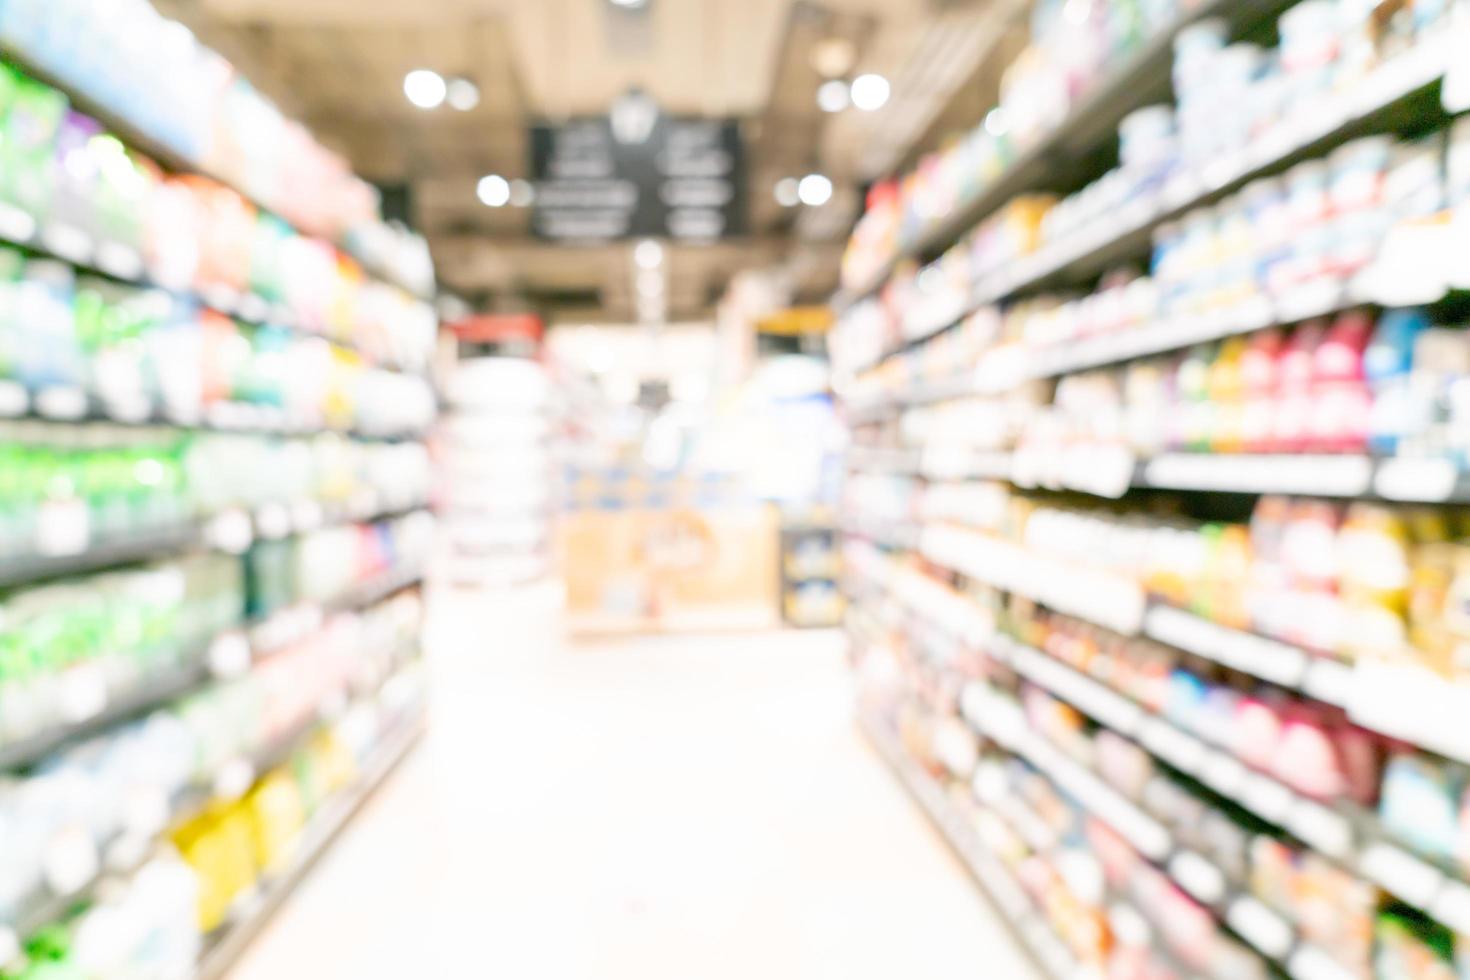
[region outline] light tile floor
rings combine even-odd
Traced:
[[[430,735],[358,817],[246,955],[232,980],[426,980],[491,977],[509,980],[894,980],[1032,980],[1034,974],[961,867],[856,730],[841,637],[831,632],[564,641],[557,628],[554,601],[538,592],[504,598],[449,594],[435,604],[429,639],[434,687]]]

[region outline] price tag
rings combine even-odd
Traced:
[[[230,631],[218,635],[210,646],[207,659],[211,671],[216,678],[227,679],[243,676],[250,668],[252,657],[251,648],[245,636],[237,631]]]
[[[245,758],[235,758],[222,765],[215,775],[214,784],[214,794],[219,800],[227,802],[237,800],[247,792],[255,780],[255,772],[253,764]]]
[[[1295,288],[1278,299],[1275,305],[1277,321],[1284,324],[1293,323],[1332,313],[1342,305],[1344,298],[1343,285],[1337,280],[1326,276],[1313,282]]]
[[[1431,909],[1432,915],[1445,925],[1449,926],[1462,936],[1470,936],[1470,885],[1458,880],[1450,879],[1445,882]]]
[[[1179,730],[1169,723],[1156,719],[1149,722],[1143,729],[1141,738],[1146,748],[1175,768],[1187,774],[1197,774],[1210,752],[1203,743]]]
[[[1303,691],[1312,697],[1332,705],[1344,706],[1348,703],[1353,683],[1353,671],[1351,667],[1341,662],[1314,657],[1311,661],[1302,685]]]
[[[1163,205],[1166,210],[1176,210],[1181,207],[1192,202],[1203,193],[1203,189],[1195,176],[1190,173],[1181,173],[1169,179],[1162,192]]]
[[[239,295],[230,287],[219,284],[209,284],[202,289],[201,293],[207,304],[220,312],[232,315],[237,314],[239,303]]]
[[[1458,469],[1451,460],[1430,458],[1420,459],[1406,458],[1386,460],[1379,465],[1374,481],[1374,491],[1386,500],[1405,501],[1441,502],[1451,499],[1458,479]]]
[[[78,421],[87,415],[87,398],[84,389],[74,386],[52,386],[41,391],[36,398],[36,411],[46,418],[64,421]]]
[[[1121,498],[1129,489],[1132,483],[1136,466],[1135,456],[1123,446],[1100,446],[1085,450],[1068,460],[1066,484],[1077,490],[1112,499]]]
[[[1234,799],[1239,798],[1248,773],[1240,763],[1228,755],[1217,753],[1206,762],[1202,770],[1202,780],[1208,785],[1224,796]]]
[[[1212,905],[1223,899],[1226,887],[1225,877],[1218,867],[1195,852],[1185,850],[1175,855],[1169,864],[1169,873],[1184,890],[1205,904]]]
[[[86,264],[92,258],[93,246],[90,236],[83,230],[67,223],[54,221],[46,225],[42,233],[42,240],[44,247],[58,257],[74,264]]]
[[[1367,658],[1356,663],[1347,707],[1351,718],[1363,726],[1404,740],[1463,762],[1470,762],[1470,726],[1464,722],[1470,714],[1470,683],[1452,681],[1426,667],[1407,663],[1393,663]]]
[[[1243,796],[1246,808],[1271,823],[1282,824],[1296,799],[1295,794],[1285,786],[1271,778],[1252,773],[1247,779],[1244,787]]]
[[[18,417],[24,415],[29,409],[30,397],[24,386],[16,382],[5,380],[0,380],[0,416],[7,417]]]
[[[1437,869],[1395,846],[1382,842],[1371,844],[1362,856],[1359,869],[1365,876],[1402,900],[1422,908],[1427,908],[1444,879]]]
[[[105,241],[98,244],[96,256],[96,261],[99,268],[110,276],[131,281],[136,281],[142,278],[144,271],[144,262],[141,253],[133,247],[115,242]]]
[[[90,543],[90,516],[86,506],[81,500],[55,500],[44,503],[39,510],[36,528],[36,548],[42,555],[56,557],[79,555],[86,551]]]
[[[254,293],[243,293],[239,301],[239,314],[241,318],[254,323],[262,323],[269,319],[270,307],[266,301]]]
[[[1304,842],[1327,855],[1340,859],[1347,858],[1354,844],[1352,826],[1346,818],[1319,804],[1299,798],[1287,818],[1286,827]]]
[[[128,424],[138,424],[144,422],[152,415],[153,407],[147,398],[139,394],[119,394],[104,398],[102,409],[105,415],[110,419]]]
[[[292,530],[291,513],[287,506],[277,501],[261,506],[256,514],[255,524],[262,538],[269,540],[278,540],[289,536]]]
[[[0,235],[12,242],[20,244],[30,244],[36,232],[36,221],[29,213],[8,203],[0,202]]]
[[[365,487],[352,494],[349,503],[349,509],[354,516],[359,518],[371,516],[379,509],[379,495],[372,487]]]
[[[960,696],[960,706],[962,714],[968,722],[978,728],[983,727],[982,722],[989,696],[987,687],[982,683],[973,682],[964,687]]]
[[[1111,906],[1108,913],[1110,925],[1114,933],[1123,945],[1135,947],[1147,947],[1153,943],[1153,931],[1147,920],[1132,906],[1119,901]]]
[[[230,554],[242,554],[250,548],[254,538],[254,533],[251,521],[247,513],[239,509],[232,509],[215,516],[205,528],[205,540],[214,548]]]
[[[148,855],[152,840],[155,835],[146,836],[126,831],[113,839],[106,849],[105,864],[110,871],[124,873],[141,866]]]
[[[323,720],[330,721],[341,718],[349,706],[349,700],[345,691],[335,690],[324,696],[320,704],[320,716]]]
[[[44,848],[43,861],[44,878],[52,892],[60,896],[69,896],[78,892],[96,877],[100,869],[100,859],[94,842],[84,829],[77,827],[70,827],[57,832]]]
[[[83,664],[67,670],[61,680],[59,704],[63,718],[74,725],[99,716],[106,707],[108,698],[105,678],[100,667],[94,664]]]
[[[291,523],[298,533],[313,530],[321,526],[323,522],[323,510],[320,504],[312,500],[303,500],[293,503],[291,513]]]
[[[150,840],[167,827],[171,816],[171,809],[168,794],[156,786],[139,786],[128,790],[122,816],[123,827],[129,833],[145,840]]]
[[[1304,945],[1293,954],[1288,964],[1288,974],[1295,980],[1356,980],[1360,976],[1342,967],[1326,953],[1314,946]]]
[[[1250,897],[1240,897],[1233,902],[1226,913],[1227,924],[1256,949],[1271,959],[1279,959],[1287,953],[1293,940],[1292,930],[1288,923],[1258,900]]]

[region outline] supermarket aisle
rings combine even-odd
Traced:
[[[1029,978],[1030,970],[958,864],[854,729],[840,637],[834,633],[559,642],[550,597],[494,599],[457,595],[438,603],[430,638],[436,677],[433,731],[364,811],[244,959],[233,980],[274,980],[289,976],[367,980],[423,976],[669,980],[740,978]]]

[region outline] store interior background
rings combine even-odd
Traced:
[[[1470,980],[1470,81],[1470,0],[128,0],[0,0],[0,913],[0,980],[181,980],[500,975],[531,978],[986,977],[1086,980]]]

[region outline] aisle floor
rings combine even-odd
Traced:
[[[564,641],[549,592],[495,598],[450,594],[436,602],[428,640],[434,684],[430,732],[366,807],[241,961],[231,980],[493,977],[520,980],[641,980],[974,978],[1030,980],[1034,974],[969,878],[856,729],[840,634],[796,633]]]

